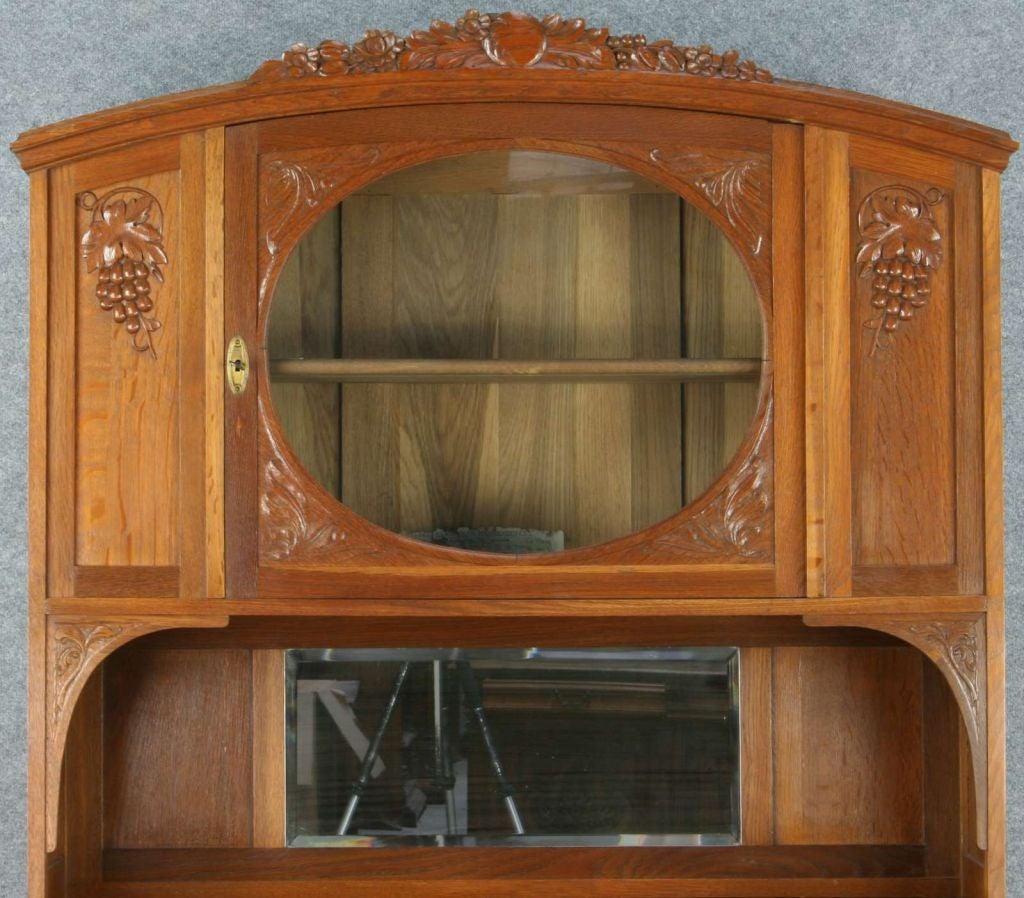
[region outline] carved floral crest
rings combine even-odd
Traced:
[[[747,81],[772,82],[772,74],[749,60],[742,60],[735,49],[719,55],[710,46],[679,46],[669,40],[648,41],[643,34],[611,36],[606,28],[589,28],[583,19],[550,15],[541,19],[519,12],[485,13],[470,9],[453,24],[435,20],[426,31],[418,31],[404,39],[389,31],[369,30],[361,41],[350,44],[327,40],[314,47],[296,43],[278,59],[263,63],[250,79],[256,82],[315,76],[326,77],[396,71],[470,69],[498,67],[662,72]]]
[[[139,187],[118,187],[99,197],[91,191],[82,192],[77,198],[78,207],[92,213],[90,224],[81,238],[81,256],[89,273],[97,271],[95,294],[101,309],[112,312],[114,322],[124,325],[136,350],[157,357],[152,336],[162,325],[151,313],[154,307],[150,277],[159,283],[163,281],[162,265],[168,264],[168,257],[163,246],[163,213],[161,205],[151,193]]]
[[[856,260],[860,264],[859,277],[871,277],[871,304],[876,313],[864,325],[875,332],[870,355],[890,344],[901,324],[912,319],[917,311],[927,305],[931,291],[931,275],[939,267],[943,258],[942,237],[931,208],[944,200],[944,195],[934,187],[924,195],[906,186],[889,186],[875,189],[863,200],[858,213],[858,229],[861,237]]]

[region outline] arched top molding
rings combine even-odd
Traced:
[[[706,46],[685,46],[640,35],[614,35],[606,28],[593,28],[581,20],[551,16],[541,19],[519,13],[480,13],[470,10],[453,24],[438,22],[405,38],[386,31],[371,31],[357,42],[324,41],[316,47],[297,45],[259,67],[249,80],[137,102],[27,131],[11,145],[26,170],[35,170],[149,139],[211,128],[320,112],[461,102],[571,102],[575,104],[634,105],[724,113],[819,126],[875,136],[883,132],[897,141],[1002,170],[1018,145],[1008,134],[965,120],[858,93],[774,78],[766,69],[730,50],[720,54]]]

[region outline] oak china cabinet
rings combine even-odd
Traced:
[[[30,896],[34,897],[475,895],[1000,897],[1004,892],[1003,609],[1000,411],[999,176],[1017,145],[1003,132],[884,100],[780,79],[739,55],[591,27],[577,19],[474,12],[405,37],[374,30],[358,41],[293,47],[240,83],[145,101],[24,133],[13,146],[31,179]]]

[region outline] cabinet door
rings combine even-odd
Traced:
[[[201,597],[223,595],[222,520],[220,510],[219,396],[207,397],[207,328],[221,329],[216,295],[207,307],[207,235],[216,247],[219,214],[222,132],[151,141],[56,168],[49,172],[50,216],[48,239],[48,346],[36,348],[47,353],[48,440],[47,515],[48,596]],[[208,408],[218,427],[208,442],[206,428]],[[220,252],[211,252],[209,262],[214,267]]]
[[[797,129],[738,118],[615,107],[594,110],[523,103],[335,113],[231,129],[227,149],[227,252],[234,261],[227,294],[226,338],[243,337],[253,359],[248,387],[227,397],[226,429],[229,594],[239,596],[511,597],[796,595],[803,583],[801,244],[791,230],[801,215]]]

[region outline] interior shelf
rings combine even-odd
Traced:
[[[402,383],[547,382],[674,382],[756,381],[760,377],[763,363],[759,358],[703,359],[575,359],[553,360],[463,359],[363,359],[307,358],[303,359],[274,359],[269,362],[269,372],[274,382],[389,382]]]

